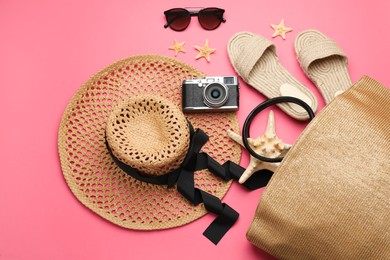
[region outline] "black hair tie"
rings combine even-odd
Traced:
[[[269,99],[260,104],[252,110],[246,119],[243,126],[242,135],[242,140],[245,147],[250,154],[254,157],[260,160],[267,162],[282,162],[283,157],[272,158],[268,158],[260,155],[255,152],[249,145],[247,140],[249,137],[249,131],[251,123],[255,116],[266,108],[270,106],[274,105],[278,103],[294,103],[304,108],[307,112],[311,121],[315,116],[313,111],[309,105],[300,99],[294,97],[286,96],[280,96],[282,97],[277,97]]]

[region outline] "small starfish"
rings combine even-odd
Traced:
[[[284,39],[287,32],[289,32],[293,30],[293,28],[291,28],[285,27],[284,23],[284,19],[282,19],[280,23],[277,25],[271,24],[271,26],[275,31],[272,36],[273,37],[280,36]]]
[[[259,154],[266,157],[271,158],[275,158],[280,156],[284,156],[289,150],[291,146],[290,144],[287,144],[277,137],[275,131],[274,118],[274,114],[272,110],[269,113],[267,128],[265,134],[254,139],[250,138],[247,139],[249,144],[254,151]],[[274,163],[262,161],[250,155],[250,162],[248,166],[240,178],[239,183],[244,183],[248,179],[256,172],[260,170],[266,169],[270,170],[274,172],[281,163]],[[227,132],[230,138],[244,147],[241,136],[229,130]]]
[[[208,43],[208,39],[206,39],[204,46],[200,47],[201,46],[194,46],[199,52],[199,54],[194,58],[198,59],[202,57],[204,57],[209,63],[210,61],[210,54],[216,51],[216,49],[212,48],[209,47]]]
[[[177,56],[179,52],[181,52],[185,53],[186,51],[184,50],[184,46],[185,42],[182,42],[180,43],[176,41],[178,40],[174,39],[174,45],[169,47],[170,50],[174,50],[175,54],[174,53],[175,57]]]

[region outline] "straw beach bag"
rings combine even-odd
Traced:
[[[363,78],[325,107],[311,122],[288,153],[275,173],[262,196],[247,235],[248,240],[256,246],[281,259],[390,259],[390,91],[382,85],[369,77]]]

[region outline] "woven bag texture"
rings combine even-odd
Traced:
[[[390,91],[372,78],[364,77],[336,98],[313,119],[290,150],[273,176],[261,198],[247,235],[248,240],[258,247],[281,259],[389,259],[390,237],[389,215],[390,211],[390,166],[389,162],[390,154]]]

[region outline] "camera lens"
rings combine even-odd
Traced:
[[[220,95],[220,91],[216,89],[215,89],[211,92],[211,96],[214,98],[218,98]]]
[[[221,107],[228,99],[228,89],[225,85],[218,83],[211,83],[204,88],[203,94],[204,102],[207,106],[212,107]]]

